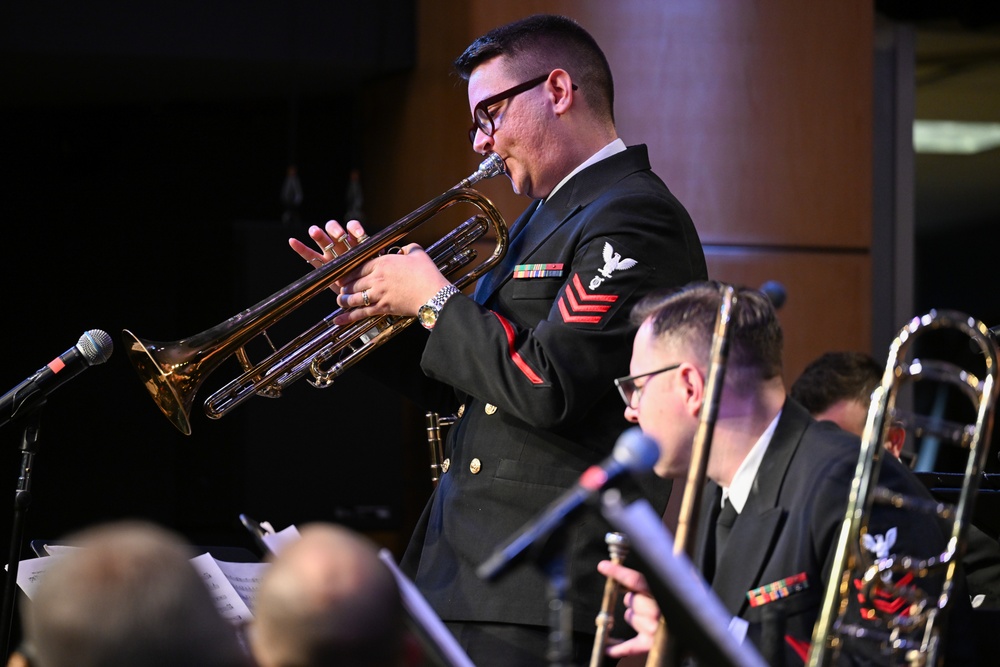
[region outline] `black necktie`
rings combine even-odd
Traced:
[[[712,500],[712,509],[709,519],[709,523],[706,527],[708,531],[703,566],[703,574],[706,581],[711,583],[714,579],[718,564],[726,545],[731,528],[738,514],[727,496],[723,504],[721,487]]]
[[[716,570],[717,570],[729,536],[732,527],[738,515],[737,511],[727,496],[723,503],[723,506],[718,516],[715,529],[716,537]]]

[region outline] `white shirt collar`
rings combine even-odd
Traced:
[[[576,174],[591,165],[618,153],[622,152],[626,150],[626,146],[621,138],[617,138],[579,165],[566,176],[556,185],[543,202],[549,198]]]
[[[772,437],[781,414],[780,410],[753,446],[736,471],[729,487],[723,489],[723,503],[727,496],[737,512],[741,513],[747,501],[762,460]]]

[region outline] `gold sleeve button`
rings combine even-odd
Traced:
[[[480,459],[476,458],[473,458],[470,463],[470,472],[475,475],[481,471],[482,465]]]

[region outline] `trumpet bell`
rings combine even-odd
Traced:
[[[129,330],[123,330],[123,337],[126,343],[126,354],[156,405],[172,424],[185,435],[191,435],[190,417],[195,395],[201,382],[190,370],[198,365],[192,360],[198,353],[185,355],[178,354],[178,343],[163,343],[145,340],[138,337]]]

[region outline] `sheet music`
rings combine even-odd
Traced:
[[[48,556],[25,560],[19,562],[16,582],[28,599],[32,599],[45,572],[60,556]]]
[[[260,582],[270,564],[261,562],[251,563],[239,563],[216,560],[217,565],[251,612],[255,606],[255,599]]]
[[[298,540],[300,535],[295,525],[291,525],[283,530],[276,533],[269,533],[262,536],[261,539],[271,552],[273,554],[278,555],[282,549],[289,544]],[[266,522],[261,524],[263,527]]]
[[[218,610],[223,617],[236,624],[249,622],[252,618],[252,614],[247,604],[228,579],[217,561],[207,552],[190,560],[202,577],[212,596]]]

